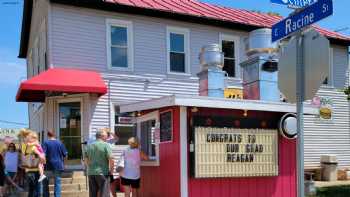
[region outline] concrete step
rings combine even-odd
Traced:
[[[62,197],[88,197],[89,195],[88,191],[62,191],[61,194]],[[54,192],[52,190],[50,193],[50,196],[53,196]]]
[[[61,184],[86,184],[86,177],[78,177],[76,178],[61,178]],[[50,184],[54,184],[54,179],[52,178],[50,178]]]
[[[61,190],[64,191],[86,191],[87,189],[85,182],[84,184],[77,184],[71,183],[73,184],[61,184]],[[54,185],[49,185],[49,189],[50,191],[54,191]]]

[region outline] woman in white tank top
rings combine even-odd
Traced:
[[[131,192],[133,197],[137,197],[137,191],[140,186],[140,169],[141,159],[144,160],[148,160],[148,156],[143,153],[143,152],[139,150],[139,144],[137,139],[133,137],[128,140],[129,148],[126,149],[123,153],[124,164],[124,168],[122,172],[121,173],[121,183],[124,187],[125,193],[125,197],[130,197]]]

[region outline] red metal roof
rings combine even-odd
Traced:
[[[107,94],[107,88],[99,73],[91,71],[87,71],[72,69],[56,68],[52,68],[36,76],[21,83],[17,93],[16,100],[18,102],[22,101],[27,102],[45,102],[45,93],[48,92],[77,93],[94,93],[100,95]]]
[[[212,19],[236,23],[241,24],[249,25],[259,27],[266,27],[270,28],[276,23],[283,18],[279,16],[274,16],[262,13],[255,12],[241,9],[230,8],[201,2],[194,0],[104,0],[108,3],[124,5],[128,6],[141,8],[161,11],[171,13],[181,14],[186,15]],[[350,38],[341,34],[321,28],[317,26],[314,26],[318,31],[327,37],[349,41],[350,41]]]

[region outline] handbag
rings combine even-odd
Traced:
[[[27,150],[28,146],[27,144],[24,152],[23,154],[22,152],[21,161],[22,167],[27,168],[37,168],[39,166],[40,160],[38,156],[34,153],[27,153]]]
[[[121,157],[120,158],[117,162],[116,168],[116,172],[120,173],[121,172],[124,170],[124,157],[123,156]]]

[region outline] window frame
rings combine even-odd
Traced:
[[[234,50],[235,50],[234,54],[234,58],[229,58],[235,60],[235,75],[234,77],[228,76],[227,77],[231,79],[239,79],[241,78],[240,65],[239,67],[240,59],[240,40],[239,36],[237,36],[229,34],[220,33],[219,36],[219,43],[221,51],[222,51],[222,41],[225,41],[223,40],[234,42]]]
[[[159,111],[157,110],[158,111],[151,112],[147,114],[140,116],[136,118],[137,130],[137,136],[140,141],[140,145],[141,143],[141,122],[143,122],[156,119],[156,121],[155,125],[159,125]],[[154,160],[146,161],[141,161],[141,166],[159,166],[160,164],[159,160],[160,156],[159,151],[159,143],[156,138],[155,140],[155,151],[156,155]]]
[[[166,53],[167,61],[167,74],[178,75],[191,75],[190,62],[190,31],[188,28],[184,28],[171,26],[167,26],[166,29],[166,35],[167,55]],[[184,35],[184,45],[185,65],[185,72],[179,72],[171,71],[170,64],[170,56],[171,48],[170,50],[171,45],[170,36],[171,33]]]
[[[133,71],[134,67],[134,58],[133,33],[133,25],[132,21],[129,21],[117,19],[106,19],[106,40],[107,60],[107,65],[108,69],[112,70],[127,71]],[[113,67],[112,65],[112,61],[111,46],[112,48],[111,39],[111,27],[122,27],[126,28],[127,32],[127,58],[128,62],[127,63],[127,67],[123,68],[124,67]]]

